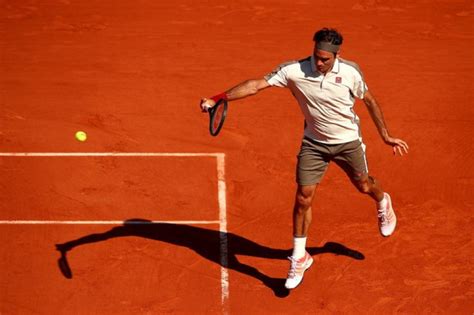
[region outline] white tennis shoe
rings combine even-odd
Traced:
[[[293,257],[288,257],[291,263],[287,279],[284,286],[288,289],[293,289],[297,287],[301,282],[303,280],[304,272],[311,266],[313,262],[313,258],[312,258],[307,251],[304,256],[298,260]]]
[[[397,220],[395,213],[393,209],[391,199],[388,193],[384,193],[384,198],[387,200],[386,205],[383,209],[378,209],[378,219],[379,229],[382,236],[387,237],[391,235],[394,231],[396,226]]]

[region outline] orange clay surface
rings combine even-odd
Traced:
[[[228,258],[228,298],[222,300],[219,224],[93,225],[60,225],[0,224],[0,314],[267,314],[392,313],[415,314],[470,314],[474,311],[473,266],[473,153],[474,7],[471,0],[397,1],[360,0],[352,1],[226,1],[141,1],[0,0],[0,152],[225,152]],[[410,154],[396,158],[381,140],[362,102],[357,103],[371,172],[391,195],[400,221],[395,234],[385,240],[378,233],[374,202],[354,189],[342,171],[332,164],[317,192],[308,243],[315,262],[300,287],[289,293],[282,290],[292,243],[291,217],[295,186],[294,171],[303,125],[301,112],[287,89],[271,88],[249,98],[231,103],[225,127],[217,138],[208,136],[208,116],[199,112],[199,98],[216,94],[246,79],[261,77],[283,62],[311,55],[313,32],[325,26],[335,27],[346,37],[341,56],[359,63],[370,89],[382,106],[390,133],[409,142]],[[0,220],[110,220],[219,221],[215,157],[4,157],[0,157]],[[57,262],[61,256],[54,244],[72,242],[66,257],[72,274],[65,278]],[[73,139],[77,129],[88,132],[88,140],[82,143]]]

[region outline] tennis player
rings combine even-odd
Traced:
[[[297,188],[293,214],[293,226],[294,246],[288,276],[284,287],[292,290],[301,283],[304,273],[314,261],[306,250],[306,242],[308,231],[312,218],[312,205],[316,188],[332,160],[343,169],[360,192],[368,195],[376,202],[379,230],[382,236],[387,237],[394,232],[397,221],[389,194],[383,191],[378,181],[369,174],[364,145],[362,141],[358,117],[353,109],[356,97],[363,100],[384,142],[393,148],[393,153],[402,155],[408,152],[408,146],[405,141],[391,136],[388,130],[381,110],[373,95],[369,90],[359,67],[353,62],[340,58],[339,54],[343,39],[342,35],[334,29],[324,28],[316,32],[313,39],[315,43],[313,54],[305,59],[281,64],[272,72],[260,79],[247,80],[230,89],[211,98],[203,98],[200,104],[201,110],[205,112],[221,98],[231,101],[253,95],[264,89],[272,86],[289,88],[298,103],[305,118],[305,127],[300,151],[298,157],[296,172]]]

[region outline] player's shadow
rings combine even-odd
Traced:
[[[105,232],[87,235],[80,238],[56,245],[56,249],[62,254],[57,263],[63,275],[67,278],[72,278],[72,273],[67,258],[67,252],[82,245],[104,241],[112,238],[132,236],[139,237],[165,242],[176,245],[187,247],[207,259],[221,266],[253,277],[259,280],[273,291],[276,296],[285,297],[290,292],[284,288],[285,278],[273,278],[264,274],[254,267],[240,262],[236,256],[241,255],[271,259],[286,259],[292,252],[288,249],[280,249],[263,246],[241,236],[231,233],[224,233],[214,230],[182,224],[156,223],[141,219],[126,220],[122,226],[115,227]],[[327,253],[346,256],[354,259],[361,260],[365,258],[363,254],[355,250],[350,249],[341,244],[333,242],[327,242],[323,247],[310,247],[306,250],[312,255],[317,255]]]

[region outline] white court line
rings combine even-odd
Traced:
[[[0,152],[0,156],[11,157],[139,157],[205,157],[214,157],[218,158],[226,155],[222,153],[174,153],[140,152]]]
[[[225,169],[225,155],[224,154],[217,156],[217,166],[218,188],[218,194],[220,230],[220,247],[221,269],[221,292],[222,314],[228,314],[228,303],[227,303],[229,296],[229,279],[227,267],[228,267],[228,249],[227,226],[226,192]]]
[[[0,225],[123,225],[121,224],[130,225],[139,225],[162,224],[164,223],[169,224],[186,224],[195,225],[204,224],[202,225],[211,224],[220,224],[221,222],[217,220],[213,221],[112,221],[80,220],[73,221],[63,220],[0,220]]]
[[[228,251],[226,193],[225,168],[225,153],[181,153],[123,152],[0,152],[0,156],[7,157],[215,157],[217,161],[218,197],[219,213],[219,221],[163,221],[141,222],[131,223],[135,224],[171,223],[192,224],[212,224],[219,223],[220,239],[221,289],[222,314],[228,314],[229,285],[228,264]],[[17,220],[2,220],[0,224],[124,224],[124,221],[59,221]]]

